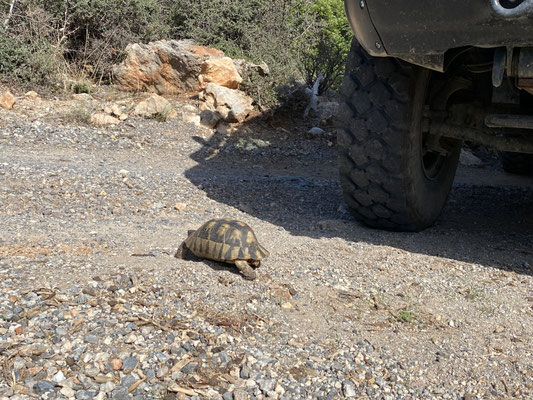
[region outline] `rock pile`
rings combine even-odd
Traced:
[[[257,65],[241,60],[233,60],[220,51],[216,49],[194,45],[191,41],[186,40],[180,41],[171,40],[169,41],[160,41],[147,44],[131,44],[126,49],[127,57],[121,64],[114,67],[113,72],[116,81],[120,88],[126,90],[151,92],[160,95],[171,95],[183,93],[199,93],[199,97],[204,103],[200,106],[201,116],[193,119],[210,128],[215,128],[220,120],[231,123],[244,121],[253,110],[253,99],[238,89],[242,81],[241,73],[252,70],[264,75],[270,73],[266,64]],[[144,115],[137,110],[141,102],[135,111],[135,115]]]

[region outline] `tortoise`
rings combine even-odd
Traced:
[[[203,224],[200,228],[195,231],[189,231],[187,239],[182,243],[175,255],[178,258],[186,258],[188,251],[199,257],[222,262],[235,264],[235,265],[246,279],[252,280],[256,278],[256,274],[253,268],[259,267],[262,259],[268,257],[269,253],[264,247],[259,244],[255,235],[251,228],[243,222],[233,219],[213,219]]]

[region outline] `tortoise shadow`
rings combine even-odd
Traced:
[[[185,261],[189,261],[198,263],[202,263],[208,266],[213,270],[219,272],[229,272],[239,277],[244,279],[242,275],[235,265],[230,264],[216,261],[210,260],[196,256],[191,251],[187,251],[185,256],[182,259]]]

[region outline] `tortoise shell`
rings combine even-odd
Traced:
[[[215,261],[230,262],[237,260],[259,261],[263,258],[268,256],[269,252],[259,244],[255,235],[251,228],[246,224],[240,221],[232,219],[214,219],[207,222],[191,234],[184,242],[186,247],[194,254],[199,257],[210,259]]]

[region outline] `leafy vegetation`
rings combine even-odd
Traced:
[[[271,75],[264,77],[255,76],[245,80],[244,86],[260,103],[269,104],[275,101],[277,87],[292,80],[302,79],[311,85],[320,73],[325,77],[321,90],[337,86],[352,35],[346,21],[342,0],[203,0],[199,1],[179,0],[136,0],[126,1],[104,0],[4,0],[0,2],[1,29],[0,42],[0,74],[5,79],[57,87],[65,87],[64,81],[82,77],[98,82],[110,80],[111,65],[120,61],[127,43],[176,38],[191,38],[199,43],[219,48],[229,56],[257,62],[264,61],[270,66]]]

